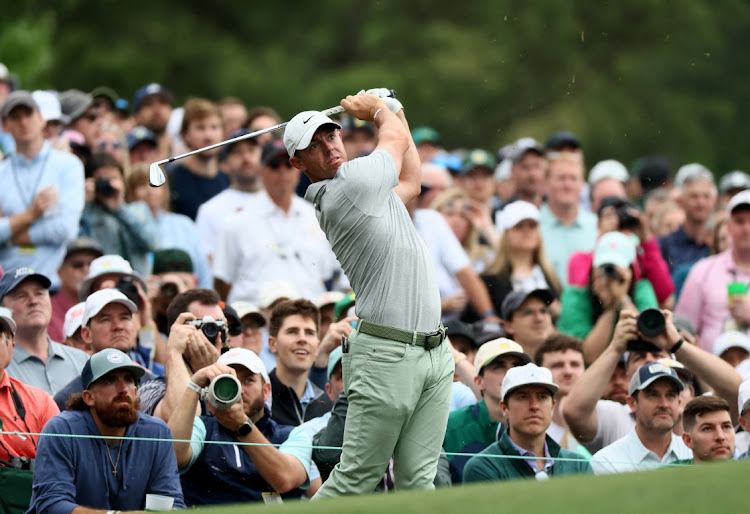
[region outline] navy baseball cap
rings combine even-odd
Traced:
[[[144,99],[150,96],[161,96],[167,103],[172,104],[174,99],[172,91],[157,83],[151,83],[136,91],[133,101],[133,111],[137,113]]]
[[[158,144],[155,134],[149,129],[143,126],[136,126],[127,133],[126,139],[128,150],[132,150],[137,145],[142,142],[150,142],[155,148]]]
[[[219,155],[219,160],[222,161],[229,155],[234,147],[238,142],[227,144],[221,148]],[[240,128],[229,135],[228,139],[232,139],[249,134],[252,132],[245,128]],[[258,144],[257,139],[253,137],[243,140],[251,144],[256,145]]]
[[[548,289],[538,289],[530,291],[519,290],[513,291],[506,296],[501,305],[501,318],[505,320],[510,320],[514,314],[528,298],[538,298],[548,305],[549,305],[554,301],[554,297]]]
[[[283,141],[278,139],[275,139],[266,143],[263,148],[261,162],[263,166],[273,159],[287,152]]]
[[[5,273],[0,280],[0,301],[9,293],[13,290],[22,282],[28,279],[35,279],[47,289],[51,286],[51,282],[45,275],[37,273],[31,268],[23,266],[6,272]]]
[[[90,385],[97,380],[107,374],[115,370],[124,369],[132,372],[137,380],[144,375],[146,370],[142,367],[134,364],[129,356],[121,351],[113,348],[107,348],[91,356],[84,366],[81,373],[81,379],[84,390],[89,389]]]
[[[629,386],[628,393],[631,397],[636,391],[640,391],[645,389],[655,381],[662,378],[666,378],[672,381],[677,387],[680,392],[684,389],[684,385],[678,376],[674,368],[659,362],[653,362],[644,365],[638,368],[637,372],[633,374]]]

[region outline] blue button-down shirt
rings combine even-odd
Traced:
[[[568,285],[568,262],[571,255],[577,251],[591,251],[594,247],[598,233],[597,224],[597,216],[592,213],[579,208],[577,217],[571,225],[564,224],[552,213],[547,204],[543,204],[540,209],[540,228],[543,239],[546,256],[552,265],[563,288]]]
[[[5,270],[27,266],[48,277],[55,287],[60,283],[56,271],[63,258],[66,246],[77,236],[80,219],[84,204],[84,173],[82,163],[76,156],[53,149],[45,141],[40,152],[30,160],[20,154],[13,154],[0,163],[0,213],[0,263]],[[28,228],[31,246],[18,246],[11,243],[10,217],[25,211],[31,206],[38,192],[51,184],[57,189],[59,197],[56,205],[47,211]]]
[[[546,458],[544,467],[541,471],[538,466],[538,457],[534,453],[523,448],[518,445],[509,437],[508,439],[522,457],[529,457],[524,459],[524,460],[531,468],[535,473],[542,471],[546,472],[554,466],[554,460],[551,456],[546,440],[544,446],[544,458]]]
[[[662,255],[672,274],[682,264],[691,264],[696,262],[701,259],[710,255],[710,247],[705,244],[699,244],[692,240],[684,230],[682,225],[676,231],[659,239],[659,243]]]

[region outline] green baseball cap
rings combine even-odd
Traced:
[[[482,149],[474,149],[469,152],[464,159],[460,172],[461,176],[476,168],[486,168],[491,173],[493,172],[497,164],[494,156],[488,152]]]
[[[116,370],[123,369],[130,371],[134,374],[136,379],[140,379],[145,373],[145,368],[134,364],[129,356],[121,351],[113,348],[109,348],[101,351],[91,356],[84,366],[81,374],[81,378],[84,390],[88,390],[91,384],[100,378],[109,373]]]
[[[332,374],[332,373],[336,366],[341,360],[343,355],[343,351],[341,346],[337,346],[329,355],[329,358],[327,368],[327,377],[329,382]]]
[[[417,127],[411,131],[412,138],[416,146],[425,143],[431,143],[437,146],[440,142],[440,137],[438,132],[434,129],[430,127],[422,126],[424,127]]]

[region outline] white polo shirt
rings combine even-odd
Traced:
[[[230,217],[219,234],[214,250],[213,272],[215,277],[232,285],[227,302],[245,301],[258,305],[260,288],[267,282],[286,281],[292,283],[301,297],[313,300],[326,291],[324,281],[329,280],[340,267],[325,236],[319,226],[312,205],[299,197],[294,196],[288,214],[275,204],[265,191],[260,191],[253,208]]]
[[[629,434],[599,451],[594,454],[590,462],[595,474],[606,474],[653,470],[678,460],[693,458],[692,452],[685,444],[681,438],[672,433],[670,446],[664,456],[660,457],[645,447],[640,440],[634,429]]]
[[[251,209],[257,201],[259,193],[245,192],[233,189],[226,189],[204,203],[198,208],[195,223],[201,245],[205,250],[208,257],[212,258],[218,235],[228,217],[236,213]]]

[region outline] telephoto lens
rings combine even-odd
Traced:
[[[211,405],[220,410],[226,410],[236,403],[240,401],[241,397],[241,385],[238,379],[234,376],[230,374],[221,374],[215,378],[211,382],[206,390],[206,397]]]
[[[659,309],[653,308],[649,308],[642,311],[637,318],[637,328],[645,337],[654,337],[662,333],[666,327],[666,321],[664,315]]]

